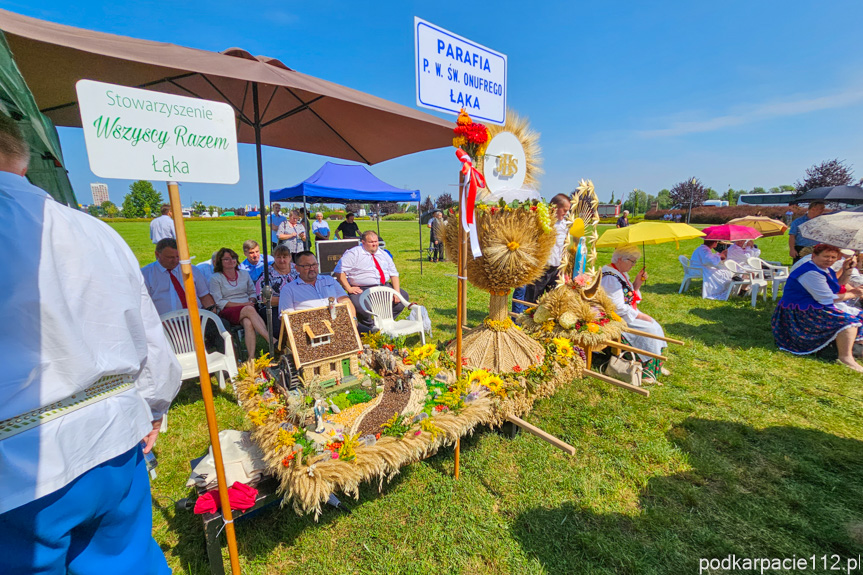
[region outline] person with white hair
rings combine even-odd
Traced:
[[[647,278],[647,271],[643,268],[639,271],[634,280],[630,280],[629,273],[638,261],[641,254],[637,246],[628,244],[616,249],[613,253],[610,264],[602,267],[601,286],[614,303],[615,311],[629,327],[663,337],[665,332],[658,322],[650,316],[638,310],[638,304],[641,300],[640,287]],[[631,346],[659,355],[668,344],[663,340],[626,333],[626,340]],[[660,375],[669,375],[660,360],[641,354],[637,355],[643,366],[643,381],[650,383],[656,382]]]
[[[616,225],[617,228],[623,228],[628,227],[629,223],[628,218],[629,214],[629,210],[624,210],[622,214],[618,219]]]
[[[312,231],[316,241],[325,241],[330,239],[330,229],[328,223],[323,218],[323,212],[316,212],[315,216],[315,220],[312,224]]]

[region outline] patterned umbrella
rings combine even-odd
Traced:
[[[762,216],[744,216],[746,217],[737,218],[730,220],[726,223],[733,225],[750,227],[760,232],[762,237],[766,237],[783,235],[788,228],[786,224],[778,220]]]
[[[849,211],[844,211],[831,214],[823,215],[808,221],[800,226],[800,232],[807,238],[832,245],[841,248],[845,248],[857,251],[863,251],[863,212]]]
[[[733,241],[756,239],[764,234],[751,227],[739,225],[724,224],[715,226],[708,227],[703,230],[705,234],[704,240]]]

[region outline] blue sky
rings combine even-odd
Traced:
[[[3,9],[74,26],[217,51],[234,46],[279,59],[295,69],[415,108],[413,17],[417,16],[508,55],[508,102],[540,132],[545,172],[540,184],[544,197],[572,190],[581,178],[592,179],[602,200],[639,188],[652,193],[694,176],[719,191],[794,183],[810,165],[832,158],[845,159],[863,177],[863,50],[853,26],[863,18],[863,2],[819,2],[732,1],[720,2],[497,2],[481,8],[477,3],[361,2],[122,2],[65,2],[43,0],[37,4],[0,1]],[[373,166],[371,171],[394,185],[420,189],[425,196],[453,191],[459,165],[451,149],[424,152]],[[241,180],[236,186],[184,185],[181,189],[184,205],[195,199],[222,206],[258,203],[253,147],[240,146]],[[99,179],[89,171],[81,130],[61,129],[61,139],[73,185],[82,204],[91,202],[89,182],[106,181],[113,201],[120,203],[130,182]],[[265,189],[294,185],[315,171],[326,158],[278,149],[264,149]]]

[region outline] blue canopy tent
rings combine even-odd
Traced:
[[[270,204],[277,202],[303,202],[305,212],[307,203],[347,203],[352,202],[378,204],[382,202],[394,202],[398,203],[417,202],[417,210],[419,214],[420,190],[406,190],[395,187],[377,178],[363,165],[349,165],[327,162],[307,179],[295,186],[269,191]],[[420,271],[422,274],[422,225],[420,225]],[[380,236],[380,215],[377,220],[378,234]]]

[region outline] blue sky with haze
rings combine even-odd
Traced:
[[[38,3],[0,2],[0,7],[26,15],[84,28],[217,51],[233,46],[280,59],[293,69],[415,107],[413,20],[414,15],[508,55],[508,102],[540,132],[545,172],[540,185],[545,197],[573,189],[580,178],[593,179],[600,198],[619,197],[637,187],[653,194],[693,175],[718,191],[795,183],[810,165],[832,158],[844,159],[863,177],[863,52],[855,27],[863,15],[863,2],[777,2],[773,1],[679,2],[497,2],[484,7],[479,3],[361,2],[120,2],[64,2],[44,0]],[[459,166],[451,149],[425,152],[371,166],[371,171],[394,185],[420,189],[425,196],[453,192]],[[258,203],[253,146],[240,146],[241,182],[234,186],[182,185],[183,204],[196,200],[225,207]],[[107,182],[112,202],[121,203],[129,181],[99,179],[90,172],[81,130],[59,130],[72,182],[81,203],[91,202],[89,182]],[[315,171],[326,158],[285,150],[264,148],[265,189],[294,185]]]

